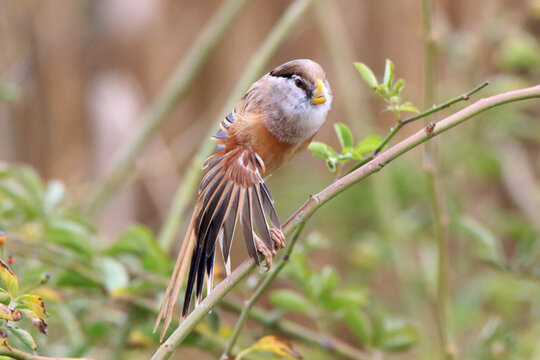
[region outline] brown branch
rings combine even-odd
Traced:
[[[380,170],[388,163],[431,138],[442,133],[487,110],[504,104],[534,98],[540,98],[540,85],[537,86],[508,92],[482,99],[450,116],[436,123],[432,123],[416,133],[382,153],[374,159],[353,172],[341,178],[317,194],[310,197],[283,225],[283,231],[286,236],[291,234],[293,230],[309,217],[324,204],[348,188]],[[194,328],[221,299],[246,277],[255,267],[254,261],[250,258],[241,264],[205,298],[179,326],[173,333],[157,350],[151,360],[169,359],[174,351]]]

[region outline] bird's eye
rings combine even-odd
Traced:
[[[307,87],[306,86],[305,82],[300,78],[296,78],[295,81],[295,85],[300,88],[304,90],[306,90]]]

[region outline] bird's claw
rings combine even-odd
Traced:
[[[272,264],[272,260],[275,255],[276,255],[276,251],[274,248],[270,249],[259,237],[254,234],[255,248],[256,246],[257,251],[261,253],[265,258],[265,264],[266,270],[267,272],[270,268]]]
[[[271,238],[274,244],[274,249],[280,249],[285,247],[285,237],[281,229],[275,228],[271,228],[270,231]]]
[[[272,228],[274,229],[270,229],[270,233],[273,246],[271,249],[257,236],[254,234],[255,245],[258,252],[260,252],[265,258],[265,266],[267,271],[269,270],[272,264],[272,261],[276,254],[276,250],[280,249],[285,247],[285,237],[283,233],[280,229]]]

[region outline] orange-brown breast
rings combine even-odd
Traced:
[[[306,149],[315,135],[306,140],[299,143],[290,144],[278,141],[276,137],[268,131],[260,115],[251,113],[247,114],[247,116],[244,112],[243,116],[236,116],[236,121],[231,127],[229,141],[227,141],[227,147],[242,145],[252,149],[260,156],[264,163],[265,167],[265,171],[262,177],[265,178],[284,164],[289,161],[298,154]]]

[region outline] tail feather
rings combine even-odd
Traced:
[[[274,202],[270,194],[270,193],[262,179],[259,182],[259,184],[263,206],[265,211],[268,215],[273,226],[281,230],[281,225],[273,204]]]
[[[253,218],[257,228],[259,234],[266,245],[268,247],[271,249],[273,247],[273,243],[271,239],[270,233],[266,219],[264,213],[259,192],[256,185],[253,185],[251,189],[247,190],[251,193],[251,205],[253,213]]]
[[[160,341],[162,341],[171,321],[175,304],[178,297],[181,286],[184,280],[188,262],[186,260],[187,254],[191,254],[195,243],[196,238],[193,229],[195,219],[194,215],[191,220],[174,268],[169,284],[165,292],[154,329],[154,333],[157,329],[162,319],[165,321],[160,334]],[[196,206],[195,212],[197,212],[198,206]]]
[[[272,242],[266,215],[274,227],[281,228],[270,194],[260,175],[264,173],[264,164],[261,158],[249,148],[226,145],[229,138],[229,131],[234,123],[234,117],[230,114],[221,123],[221,130],[213,137],[218,143],[214,151],[205,162],[202,169],[207,169],[199,188],[199,196],[169,284],[165,292],[154,330],[155,333],[162,319],[164,324],[160,334],[161,341],[171,322],[176,301],[187,274],[186,286],[181,320],[187,316],[193,294],[197,305],[202,300],[205,277],[207,285],[207,295],[212,290],[214,261],[217,241],[219,241],[227,275],[230,273],[230,252],[237,222],[240,222],[248,253],[259,266],[260,261],[255,242],[254,224],[264,244],[271,248]]]
[[[250,192],[245,189],[243,193],[246,199],[243,203],[243,207],[241,213],[241,223],[244,236],[245,244],[247,248],[248,254],[256,261],[257,265],[260,265],[259,257],[257,253],[253,232],[251,197]]]

